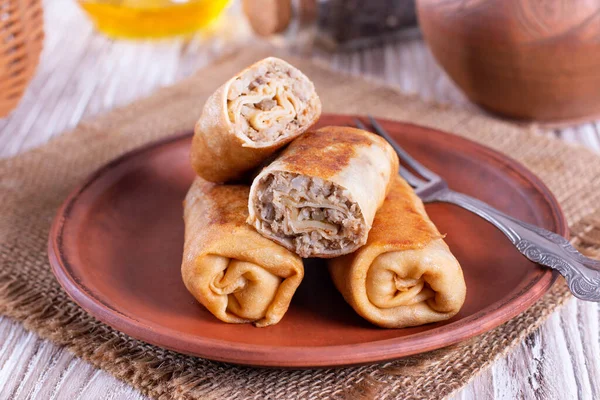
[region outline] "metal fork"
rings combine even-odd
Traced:
[[[585,257],[580,253],[563,237],[553,232],[519,220],[508,215],[475,198],[449,189],[445,180],[418,162],[396,143],[374,118],[369,116],[370,122],[376,133],[387,140],[398,154],[400,160],[421,176],[419,177],[411,172],[405,166],[400,166],[400,175],[412,186],[419,197],[425,202],[445,202],[457,205],[470,211],[488,221],[504,233],[516,248],[529,260],[556,270],[565,277],[568,286],[573,295],[583,300],[600,302],[600,261]],[[367,130],[364,124],[356,118],[355,123],[359,129]]]

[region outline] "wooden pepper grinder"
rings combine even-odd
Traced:
[[[254,31],[261,36],[283,35],[292,42],[299,37],[306,38],[305,32],[312,31],[311,37],[315,43],[329,49],[342,50],[374,46],[388,40],[407,36],[411,37],[418,33],[414,0],[307,0],[243,0],[243,8]]]

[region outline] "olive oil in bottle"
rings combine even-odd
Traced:
[[[230,0],[79,0],[79,4],[87,13],[95,24],[98,30],[110,37],[117,38],[161,38],[188,34],[203,29],[216,19]]]

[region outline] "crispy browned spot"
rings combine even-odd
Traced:
[[[249,192],[249,187],[241,185],[220,185],[198,180],[196,184],[201,185],[204,198],[200,199],[201,204],[197,205],[203,208],[203,210],[209,218],[210,223],[222,225],[228,223],[233,223],[238,226],[245,225],[246,218],[248,217],[248,210],[247,203]]]
[[[281,161],[285,163],[286,168],[296,173],[324,178],[332,176],[344,169],[356,155],[357,148],[361,146],[369,146],[381,139],[373,134],[359,129],[348,127],[329,126],[307,133],[295,140],[281,156]]]
[[[420,248],[429,243],[433,240],[442,236],[434,225],[422,213],[417,206],[420,201],[406,182],[395,175],[389,192],[383,205],[378,211],[374,220],[372,229],[369,235],[368,244],[372,243],[391,244],[403,249],[413,249]]]

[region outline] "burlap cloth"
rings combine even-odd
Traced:
[[[205,98],[222,82],[239,69],[264,55],[247,52],[221,60],[182,83],[160,90],[150,97],[80,125],[72,132],[60,136],[44,146],[13,158],[0,161],[0,257],[0,312],[24,324],[26,328],[60,345],[153,397],[219,399],[232,398],[281,399],[304,398],[437,398],[449,395],[535,330],[549,314],[570,297],[561,279],[545,297],[526,312],[498,328],[463,344],[399,361],[361,367],[321,370],[280,370],[239,367],[178,354],[137,341],[95,320],[70,300],[55,280],[48,265],[46,249],[48,231],[55,211],[71,189],[98,167],[120,154],[147,142],[191,128],[198,116]],[[590,255],[597,254],[600,243],[600,158],[583,148],[569,147],[558,140],[538,135],[533,127],[518,126],[468,111],[431,105],[388,88],[330,71],[303,60],[292,60],[313,79],[322,98],[325,112],[371,114],[440,128],[485,144],[516,158],[541,177],[558,198],[568,219],[576,244]]]

